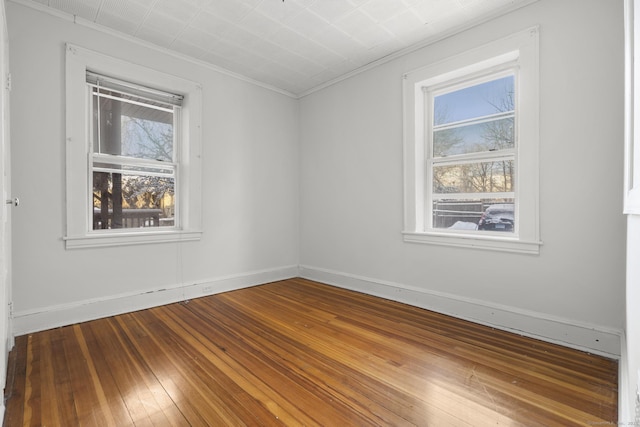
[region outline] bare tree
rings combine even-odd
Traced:
[[[490,150],[499,150],[513,148],[515,144],[514,116],[508,116],[490,121],[483,125],[483,138],[486,142]],[[504,192],[509,192],[513,190],[514,161],[500,161],[496,168],[492,165],[492,172],[497,168],[501,173],[499,179],[493,180],[496,190]],[[488,101],[494,108],[496,113],[513,113],[515,106],[513,89],[507,91],[498,97],[497,101]]]
[[[132,117],[127,117],[122,121],[127,142],[126,150],[129,156],[147,159],[154,159],[160,161],[173,161],[173,127],[165,125],[164,123]],[[130,206],[141,208],[159,208],[165,194],[174,195],[174,180],[162,177],[143,175],[129,175],[124,178],[126,183],[122,191],[123,197]]]
[[[149,120],[133,117],[123,117],[123,126],[126,137],[125,149],[129,156],[138,158],[153,159],[160,161],[173,161],[173,127],[166,123]]]
[[[458,128],[449,128],[447,129],[439,129],[433,133],[433,157],[444,157],[450,154],[455,146],[463,142],[463,138],[459,133]],[[440,167],[434,168],[433,175],[433,190],[437,193],[457,192],[451,186],[451,177],[452,169],[448,167]],[[449,114],[447,107],[441,104],[436,104],[436,109],[434,112],[434,126],[441,124],[447,123]]]

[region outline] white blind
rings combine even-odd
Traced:
[[[185,96],[164,91],[125,81],[115,78],[103,75],[87,70],[86,75],[86,79],[87,83],[93,86],[121,93],[127,95],[133,95],[142,98],[177,106],[181,106]]]

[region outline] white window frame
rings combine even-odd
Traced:
[[[464,247],[532,254],[538,254],[540,246],[539,217],[539,105],[538,27],[535,27],[406,74],[403,80],[404,112],[404,206],[405,210],[403,235],[405,242]],[[431,197],[429,185],[431,181],[428,158],[430,121],[425,112],[425,88],[437,87],[465,79],[501,71],[509,67],[517,68],[516,89],[516,109],[517,113],[515,157],[515,191],[516,197],[515,212],[517,224],[513,233],[491,233],[433,228],[425,219]]]
[[[85,49],[68,43],[66,50],[66,232],[63,238],[67,249],[198,240],[202,236],[201,163],[201,131],[202,89],[199,84],[155,70]],[[178,223],[173,227],[151,227],[136,229],[94,230],[90,209],[92,205],[91,168],[93,158],[88,133],[91,127],[90,121],[86,79],[87,70],[133,83],[184,96],[180,114],[181,122],[174,131],[180,132],[180,144],[175,148],[178,161],[176,181],[177,205],[175,209],[180,213]]]
[[[637,29],[640,25],[640,7],[636,6],[636,0],[625,0],[625,112],[625,136],[624,189],[624,202],[623,213],[628,214],[640,215],[640,133],[635,123],[640,123],[640,66],[637,65],[637,61],[640,56],[640,33]]]

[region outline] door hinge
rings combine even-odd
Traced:
[[[7,91],[11,91],[12,89],[12,77],[11,73],[7,73],[6,76],[5,88]]]

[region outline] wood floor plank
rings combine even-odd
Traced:
[[[242,343],[238,350],[247,354],[259,355],[268,359],[268,363],[274,369],[262,370],[255,366],[256,361],[239,360],[244,367],[253,367],[251,370],[260,374],[259,380],[265,383],[283,386],[290,382],[289,388],[296,387],[303,387],[290,395],[297,397],[293,403],[298,405],[303,396],[311,403],[306,405],[315,411],[308,414],[317,423],[330,422],[346,425],[371,424],[372,420],[367,419],[359,420],[362,412],[356,410],[352,402],[348,409],[330,390],[316,386],[316,378],[309,378],[305,375],[301,375],[301,371],[308,371],[317,363],[311,363],[311,359],[316,356],[306,347],[303,352],[294,346],[289,346],[279,337],[280,331],[269,329],[262,323],[259,332],[243,326],[253,321],[242,315],[244,310],[239,310],[234,313],[231,307],[219,303],[214,309],[208,307],[201,311],[201,315],[206,316],[212,313],[223,313],[225,319],[234,319],[234,323],[226,324],[230,331],[238,331],[241,338]],[[290,363],[295,354],[304,354],[306,361],[302,368]],[[232,341],[224,344],[227,352],[235,348],[237,344]],[[396,416],[396,425],[401,424],[404,420]],[[326,383],[330,376],[323,375],[321,379]],[[325,359],[323,366],[332,360]],[[325,402],[331,402],[331,407],[327,406]],[[191,309],[196,310],[192,301]],[[308,391],[313,391],[312,395],[308,395]],[[278,349],[285,349],[281,353]]]
[[[87,402],[83,402],[83,411],[79,415],[79,424],[92,425],[96,423],[106,426],[116,426],[131,425],[131,420],[111,374],[111,370],[103,364],[103,354],[97,346],[89,323],[72,326],[73,334],[79,352],[73,353],[73,356],[82,358],[84,363],[83,370],[84,377],[75,376],[73,383],[81,382],[85,389],[93,398]],[[76,404],[83,396],[75,398]]]
[[[219,397],[211,383],[206,382],[202,370],[192,355],[185,351],[185,347],[179,341],[173,340],[167,331],[149,311],[130,315],[123,316],[120,324],[130,337],[138,335],[138,339],[134,344],[148,365],[156,374],[158,380],[167,391],[174,402],[182,408],[188,423],[192,425],[227,425],[227,418],[224,410],[220,410],[215,404]],[[211,405],[207,399],[211,398]]]
[[[454,359],[459,360],[464,358],[476,364],[480,361],[494,369],[497,374],[512,375],[513,379],[506,378],[504,380],[526,382],[534,376],[533,381],[542,384],[547,384],[548,390],[544,395],[575,396],[579,391],[586,400],[595,396],[600,401],[603,392],[609,391],[609,404],[616,405],[617,393],[608,386],[603,388],[598,382],[598,378],[587,371],[582,372],[575,368],[582,353],[544,343],[545,350],[540,352],[536,349],[528,354],[522,351],[525,347],[515,350],[511,350],[518,345],[520,337],[454,319],[448,319],[448,321],[462,324],[465,330],[459,330],[449,338],[438,335],[437,340],[422,341],[423,345],[427,343],[430,350],[436,349],[446,356],[446,360]],[[557,356],[566,352],[570,356],[565,359],[567,368],[541,361],[540,356],[556,355],[556,361],[564,361]],[[388,329],[395,336],[402,335],[404,328],[399,328],[396,321]],[[384,320],[376,320],[372,316],[370,326],[377,329],[384,328]],[[422,334],[421,329],[411,327],[410,332],[413,341]],[[523,363],[530,359],[536,368],[522,371]],[[617,374],[609,369],[609,376],[604,379],[610,384]],[[378,334],[388,342],[393,343],[393,336],[389,337],[387,333]],[[419,309],[404,306],[402,315]],[[465,339],[466,329],[472,329],[473,339]],[[463,346],[458,345],[460,341],[474,344],[467,349]],[[536,340],[524,339],[530,348]],[[515,360],[519,364],[517,369],[513,369],[511,364]],[[496,335],[505,337],[496,343]],[[477,352],[478,347],[487,352]],[[588,360],[594,360],[590,355],[586,355]],[[453,324],[448,330],[456,330]],[[482,337],[490,333],[490,339]],[[363,316],[359,316],[358,320],[362,322]],[[552,352],[548,351],[549,347],[554,348]],[[590,389],[598,390],[591,394]],[[428,329],[424,324],[422,330]],[[418,311],[422,317],[423,311]]]
[[[5,400],[6,404],[5,413],[5,425],[11,425],[22,426],[25,410],[24,406],[26,401],[25,394],[27,363],[28,335],[16,337],[13,350],[10,352],[8,362],[7,383],[5,389]]]
[[[203,298],[19,337],[10,358],[4,426],[166,426],[300,426],[432,426],[582,426],[617,422],[617,361],[493,329],[399,303],[302,279],[291,279]]]
[[[334,414],[333,419],[325,419],[326,415],[324,411],[319,410],[317,406],[309,403],[315,398],[303,385],[290,380],[288,371],[280,370],[276,364],[266,362],[259,353],[247,347],[244,339],[238,339],[237,333],[231,331],[231,336],[224,336],[224,330],[219,324],[214,328],[208,327],[208,323],[203,323],[198,331],[194,331],[194,338],[205,345],[212,354],[217,353],[215,365],[224,370],[224,374],[236,382],[240,389],[249,394],[264,406],[270,408],[278,408],[277,416],[279,420],[293,422],[295,420],[302,421],[306,424],[314,424],[328,422],[341,422],[339,414]],[[283,399],[281,394],[273,388],[287,387],[287,393],[297,397],[294,401]],[[174,313],[173,320],[177,323],[182,323],[182,319]],[[304,412],[299,410],[300,404],[308,408]],[[183,322],[182,326],[187,327]]]
[[[103,319],[103,320],[90,323],[94,333],[96,347],[103,356],[102,369],[109,370],[132,420],[133,424],[138,425],[187,425],[186,421],[173,402],[162,387],[158,384],[154,375],[147,367],[144,361],[136,351],[113,319]],[[104,332],[101,328],[107,328]]]
[[[243,316],[241,311],[234,312],[231,307],[222,304],[215,307],[200,307],[201,315],[206,316],[214,310],[218,313],[223,313],[226,319],[233,319],[233,323],[226,323],[229,330],[237,330],[242,337],[242,347],[246,348],[250,353],[259,354],[263,357],[268,358],[270,364],[297,384],[303,384],[306,388],[314,389],[319,398],[331,401],[333,396],[324,390],[320,390],[311,382],[300,373],[305,369],[295,365],[292,355],[301,354],[300,349],[288,342],[272,330],[262,324],[259,332],[243,326],[252,320]],[[316,356],[307,350],[305,354],[309,362]],[[308,363],[306,367],[311,368],[312,364]],[[194,304],[191,309],[197,310]]]
[[[39,357],[40,341],[29,335],[27,342],[26,367],[25,388],[25,399],[23,421],[23,426],[28,426],[37,425],[38,420],[41,419],[40,408],[40,384]],[[42,334],[43,341],[47,334]]]
[[[323,357],[323,364],[328,364],[336,369],[349,372],[349,376],[354,377],[361,383],[366,385],[375,382],[371,389],[386,389],[385,396],[386,401],[393,399],[396,391],[393,387],[388,387],[388,382],[383,381],[387,375],[393,375],[384,361],[377,359],[371,353],[374,349],[367,352],[351,344],[343,344],[334,334],[321,329],[320,325],[315,325],[309,320],[301,317],[289,319],[282,312],[278,322],[272,325],[272,331],[282,331],[282,333],[292,333],[290,327],[305,338],[305,359],[312,352]],[[271,318],[268,310],[272,309],[278,311],[275,301],[271,301],[271,307],[267,308],[261,305],[258,307],[264,307],[261,312],[267,318]],[[247,312],[251,310],[249,304],[243,304],[241,312]],[[320,340],[316,332],[320,330],[326,334],[324,340]],[[400,393],[403,401],[409,397],[405,393]],[[371,363],[361,363],[369,358]],[[277,333],[271,332],[270,339]],[[256,322],[256,318],[248,321]],[[263,321],[263,328],[267,325]],[[259,308],[254,312],[260,312]],[[308,362],[303,360],[304,365]],[[371,399],[369,395],[367,402]]]
[[[77,424],[77,416],[74,403],[71,382],[67,363],[64,351],[64,339],[58,331],[51,331],[50,340],[50,352],[45,356],[51,359],[51,372],[45,393],[45,395],[55,396],[55,400],[52,398],[52,404],[55,404],[55,419],[59,419],[61,425],[72,425]],[[44,418],[48,420],[53,418]]]

